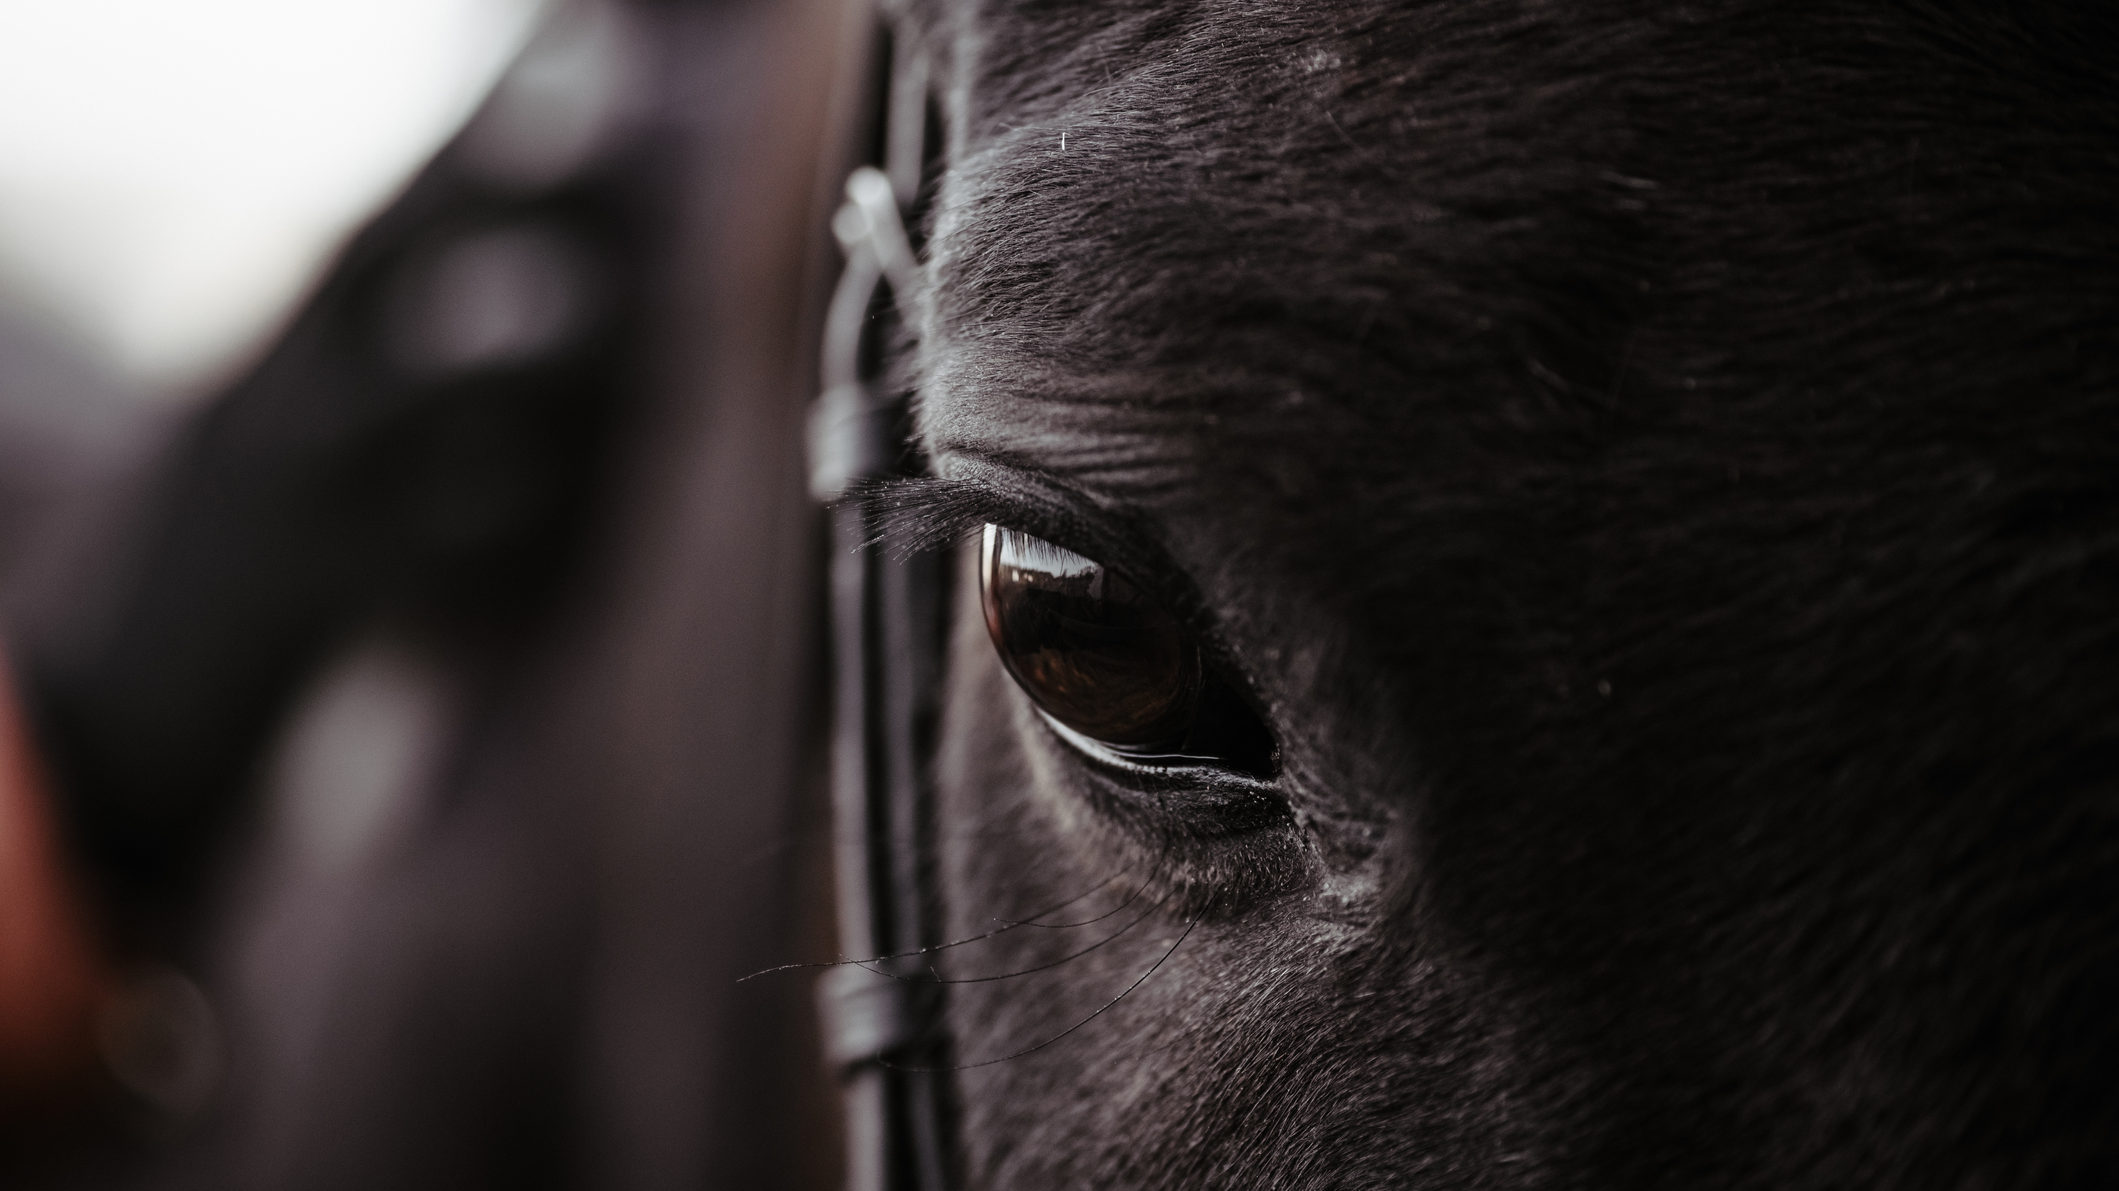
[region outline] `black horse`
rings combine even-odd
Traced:
[[[934,3],[911,17],[936,66],[946,149],[912,326],[920,435],[936,477],[893,493],[932,537],[985,530],[963,567],[936,775],[944,937],[979,940],[942,951],[965,1181],[980,1187],[2107,1187],[2119,1184],[2119,720],[2119,40],[2111,10],[2091,4],[1710,0],[1653,6],[1513,0],[1311,3]]]

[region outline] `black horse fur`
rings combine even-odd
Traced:
[[[1542,0],[933,0],[910,17],[939,69],[946,143],[910,360],[936,518],[1009,523],[1121,568],[1186,615],[1279,742],[1276,776],[1116,773],[1050,733],[999,667],[963,590],[938,762],[941,890],[950,937],[1044,916],[945,954],[963,1175],[973,1187],[2006,1188],[2119,1186],[2119,18],[2100,4],[1719,0],[1658,4]]]

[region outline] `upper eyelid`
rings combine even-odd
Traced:
[[[878,526],[877,539],[893,552],[909,554],[962,542],[989,522],[1035,535],[1120,572],[1152,595],[1208,642],[1213,638],[1212,620],[1185,572],[1138,532],[1129,532],[1109,514],[1090,501],[1035,473],[987,460],[954,460],[948,476],[884,481],[857,493]]]
[[[1055,537],[1055,518],[1037,508],[980,485],[930,477],[888,479],[855,489],[853,495],[861,504],[875,528],[873,540],[896,555],[907,555],[954,545],[977,532],[984,523],[995,522],[1048,538]]]
[[[1114,559],[1132,560],[1142,552],[1104,524],[1108,516],[1082,510],[1095,508],[1095,503],[1033,471],[985,459],[956,457],[941,461],[942,475],[886,480],[856,493],[878,527],[878,540],[897,551],[909,553],[945,546],[972,534],[988,521],[1026,532],[1115,566]]]

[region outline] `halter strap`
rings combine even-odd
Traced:
[[[862,483],[919,470],[905,397],[878,389],[879,330],[893,322],[918,265],[904,215],[917,202],[929,158],[929,66],[887,11],[877,11],[871,123],[881,133],[873,163],[854,170],[832,227],[846,258],[826,316],[821,377],[824,387],[811,418],[811,489],[830,509],[834,546],[830,577],[835,694],[832,782],[839,947],[847,957],[904,956],[936,941],[928,751],[940,682],[948,582],[946,560],[936,554],[893,560],[874,544],[878,527],[861,501],[845,499]],[[845,1107],[848,1191],[947,1191],[953,1184],[949,1058],[940,984],[915,979],[925,965],[890,959],[833,968],[819,987],[828,1058],[840,1073]]]

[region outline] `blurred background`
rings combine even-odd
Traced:
[[[736,982],[747,971],[831,953],[823,778],[821,539],[805,486],[801,436],[832,255],[823,228],[849,157],[869,21],[863,4],[816,0],[0,0],[0,639],[65,879],[95,943],[81,1044],[51,1068],[0,1070],[0,1186],[11,1188],[813,1187],[837,1182],[836,1120],[803,978]],[[35,953],[0,936],[0,964]]]

